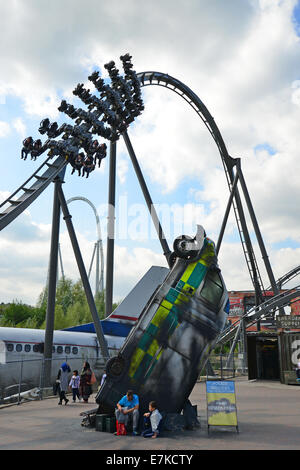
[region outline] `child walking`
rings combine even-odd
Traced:
[[[149,437],[153,438],[157,438],[160,432],[160,431],[162,416],[159,411],[158,412],[157,406],[155,401],[151,401],[149,404],[149,413],[145,413],[144,416],[144,431],[142,432],[142,436],[146,438]]]
[[[78,370],[74,370],[73,373],[73,375],[70,381],[69,385],[72,389],[73,397],[73,403],[77,402],[76,401],[76,396],[80,402],[81,400],[80,395],[79,395],[80,377],[78,374]]]

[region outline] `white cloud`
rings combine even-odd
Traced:
[[[113,0],[109,3],[89,0],[84,5],[78,0],[61,2],[34,0],[16,0],[1,3],[0,10],[2,73],[0,81],[0,96],[13,95],[20,99],[27,115],[58,117],[57,108],[61,95],[73,101],[72,91],[77,82],[87,82],[87,75],[96,67],[105,72],[103,64],[112,59],[117,61],[120,54],[131,51],[136,71],[155,70],[168,73],[187,84],[203,101],[215,119],[231,155],[241,159],[244,174],[276,276],[280,275],[299,259],[298,249],[272,249],[272,245],[290,238],[300,243],[300,227],[298,203],[300,198],[299,173],[299,128],[300,116],[299,80],[300,42],[294,31],[292,12],[297,0],[205,1],[174,2]],[[194,111],[176,94],[158,87],[143,88],[146,106],[144,113],[128,132],[146,177],[162,194],[160,204],[185,182],[192,181],[189,196],[195,196],[191,206],[206,227],[209,234],[216,239],[229,195],[218,149],[207,130]],[[228,287],[249,287],[249,279],[239,242],[226,242],[220,254]],[[117,281],[125,292],[123,267],[126,257],[136,276],[140,275],[146,262],[139,260],[154,257],[153,253],[134,251],[117,247]],[[125,185],[129,168],[128,162],[122,154],[118,161],[118,179]],[[64,248],[67,270],[71,273],[74,267],[67,244]],[[86,248],[85,256],[89,259],[93,248],[82,235],[81,241]],[[235,221],[232,213],[225,235],[234,234]],[[4,121],[0,125],[0,136],[7,135],[11,126]],[[273,156],[265,150],[253,150],[264,143],[275,149]],[[26,114],[18,124],[18,131],[23,134],[26,123]],[[33,225],[32,220],[23,235],[32,236]],[[40,250],[46,254],[47,242],[41,241]],[[100,169],[101,174],[109,170],[106,162]],[[117,147],[124,153],[124,144]]]
[[[26,126],[22,118],[19,117],[19,118],[14,119],[13,124],[13,126],[15,129],[20,135],[23,139],[25,138],[26,134]]]
[[[293,89],[291,90],[296,90],[292,92],[291,100],[293,104],[300,105],[300,80],[295,80],[292,84],[291,88]]]
[[[119,157],[117,163],[117,172],[118,178],[121,184],[124,184],[126,181],[126,177],[128,170],[128,161],[121,157]]]
[[[0,122],[0,138],[5,137],[11,132],[10,126],[7,122],[1,121]]]
[[[10,195],[10,192],[6,191],[0,191],[0,203],[4,202]]]

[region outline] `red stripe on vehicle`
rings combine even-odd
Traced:
[[[125,320],[136,321],[137,319],[137,317],[132,317],[117,315],[111,315],[110,318],[124,319]]]

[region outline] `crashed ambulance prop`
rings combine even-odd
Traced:
[[[165,280],[154,293],[141,313],[135,326],[128,336],[118,355],[108,360],[106,367],[107,378],[96,397],[100,413],[113,413],[117,403],[130,388],[139,396],[141,412],[148,411],[148,403],[153,400],[157,402],[158,409],[168,413],[180,413],[187,401],[201,371],[204,367],[219,334],[223,329],[228,315],[229,307],[228,294],[217,261],[214,243],[206,235],[202,226],[198,226],[196,238],[185,236],[177,238],[174,243],[173,264]]]

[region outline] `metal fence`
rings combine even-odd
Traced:
[[[0,364],[0,404],[4,404],[13,402],[19,404],[23,401],[42,399],[49,395],[53,395],[53,386],[62,362],[67,361],[72,371],[77,369],[80,372],[85,361],[89,362],[96,376],[97,380],[96,386],[100,384],[101,375],[106,363],[106,359],[93,357],[86,357],[84,360],[80,359],[73,360],[66,358],[51,359],[45,360],[44,358],[34,359],[23,359],[16,361],[10,361]],[[47,361],[51,361],[51,376],[50,383],[45,384],[45,370]]]
[[[231,354],[211,354],[205,368],[200,375],[205,377],[215,377],[218,379],[226,379],[235,378],[236,376],[247,375],[248,371],[246,362],[244,354],[237,353],[229,355]]]
[[[53,395],[53,386],[60,367],[63,361],[67,361],[70,366],[72,371],[76,369],[80,372],[84,361],[88,361],[95,373],[97,380],[96,388],[100,383],[101,375],[107,359],[92,357],[81,358],[74,360],[62,357],[57,359],[51,359],[51,384],[45,384],[45,378],[46,360],[44,358],[34,359],[22,359],[18,361],[13,361],[0,364],[0,404],[4,404],[13,402],[19,404],[24,401],[33,400],[41,400],[47,396]],[[200,372],[200,377],[205,378],[227,379],[234,378],[241,375],[247,375],[248,371],[245,365],[244,355],[235,353],[234,355],[224,354],[210,354],[209,361],[205,368]]]

